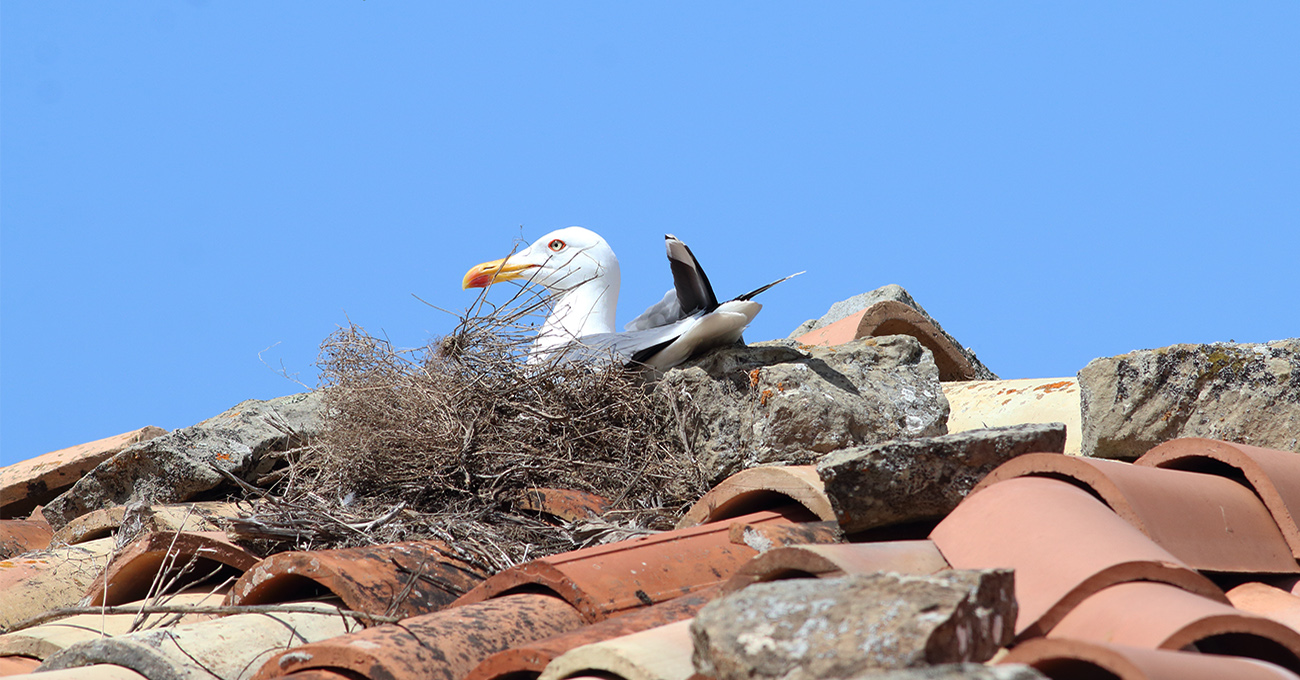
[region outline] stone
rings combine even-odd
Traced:
[[[931,353],[909,335],[863,339],[835,347],[801,347],[787,340],[721,348],[666,372],[659,385],[673,401],[683,421],[683,434],[692,454],[712,484],[740,470],[764,464],[809,464],[825,453],[851,446],[945,433],[948,408]]]
[[[844,449],[827,455],[818,462],[817,470],[840,525],[847,534],[882,526],[943,517],[953,510],[989,472],[1012,458],[1028,453],[1065,451],[1066,427],[1063,423],[1033,424],[971,430],[954,434]]]
[[[824,579],[793,579],[754,584],[704,606],[690,626],[694,647],[693,664],[698,673],[718,680],[852,678],[874,670],[915,668],[929,665],[987,660],[1012,640],[1016,611],[1011,570],[948,570],[928,577],[881,572]]]
[[[1300,338],[1258,344],[1182,344],[1093,360],[1079,372],[1084,456],[1133,460],[1162,442],[1181,437],[1201,437],[1281,450],[1300,451]]]
[[[914,336],[933,352],[943,381],[980,380],[995,380],[999,377],[981,363],[972,349],[963,346],[917,303],[906,290],[894,283],[835,303],[821,319],[805,321],[788,338],[805,344],[832,345],[858,338],[902,334]]]
[[[252,481],[269,470],[274,461],[267,453],[301,445],[320,431],[323,399],[318,391],[262,401],[249,399],[213,418],[128,447],[97,466],[43,509],[45,517],[56,530],[82,514],[106,507],[136,503],[151,505],[204,499],[204,495],[229,483],[214,467],[247,481]]]

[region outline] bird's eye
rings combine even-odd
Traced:
[[[564,249],[566,245],[564,241],[560,239],[555,239],[550,242],[548,246],[550,250],[554,252],[558,252]]]

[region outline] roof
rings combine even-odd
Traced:
[[[446,678],[687,678],[706,672],[768,677],[778,658],[793,658],[781,625],[801,620],[800,643],[819,645],[828,614],[808,595],[793,596],[793,587],[877,588],[880,573],[893,574],[883,597],[905,597],[902,582],[958,590],[952,605],[930,605],[895,631],[882,619],[850,627],[902,647],[915,643],[922,665],[944,664],[949,677],[1300,678],[1300,457],[1294,451],[1195,437],[1170,438],[1131,462],[1079,456],[1080,385],[1076,378],[944,382],[954,435],[915,440],[928,453],[901,460],[889,445],[856,449],[817,466],[762,466],[740,471],[716,485],[683,515],[676,529],[552,555],[494,573],[445,541],[431,540],[341,549],[292,551],[260,557],[219,529],[239,509],[219,501],[96,509],[55,531],[36,507],[114,452],[160,433],[151,427],[0,468],[0,593],[0,677],[42,671],[39,678]],[[883,524],[864,517],[860,504],[864,474],[885,475],[894,506],[925,498],[925,513],[912,515],[895,506]],[[604,510],[604,500],[568,490],[540,490],[527,500],[539,512],[571,519]],[[892,299],[812,331],[822,341],[888,326]],[[744,618],[725,606],[775,601],[768,624],[744,630],[734,658],[719,620]],[[941,350],[955,343],[932,319],[905,311],[903,319]],[[935,484],[957,493],[950,506],[934,511]],[[1025,431],[1024,423],[1066,422],[1064,438],[1058,425]],[[949,358],[969,371],[974,354],[967,351]],[[943,575],[967,575],[965,585],[940,580]],[[936,475],[934,459],[958,467]],[[57,610],[81,605],[87,613],[61,615]],[[925,628],[938,610],[950,618]],[[1017,438],[1019,448],[987,446]]]

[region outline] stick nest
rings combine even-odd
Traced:
[[[323,341],[319,364],[327,409],[322,434],[293,456],[285,477],[234,529],[243,538],[270,541],[274,549],[338,547],[430,538],[442,539],[491,571],[584,545],[672,527],[683,510],[708,488],[703,474],[684,445],[682,404],[672,393],[611,361],[600,365],[564,363],[529,364],[524,360],[535,329],[527,322],[543,301],[493,313],[462,317],[454,332],[417,350],[400,350],[351,323]],[[576,489],[608,499],[611,510],[570,524],[525,508],[529,489]]]

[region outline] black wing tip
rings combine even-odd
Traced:
[[[773,287],[779,284],[797,276],[806,273],[806,269],[787,276],[772,282],[752,291],[733,298],[736,301],[747,301]]]

